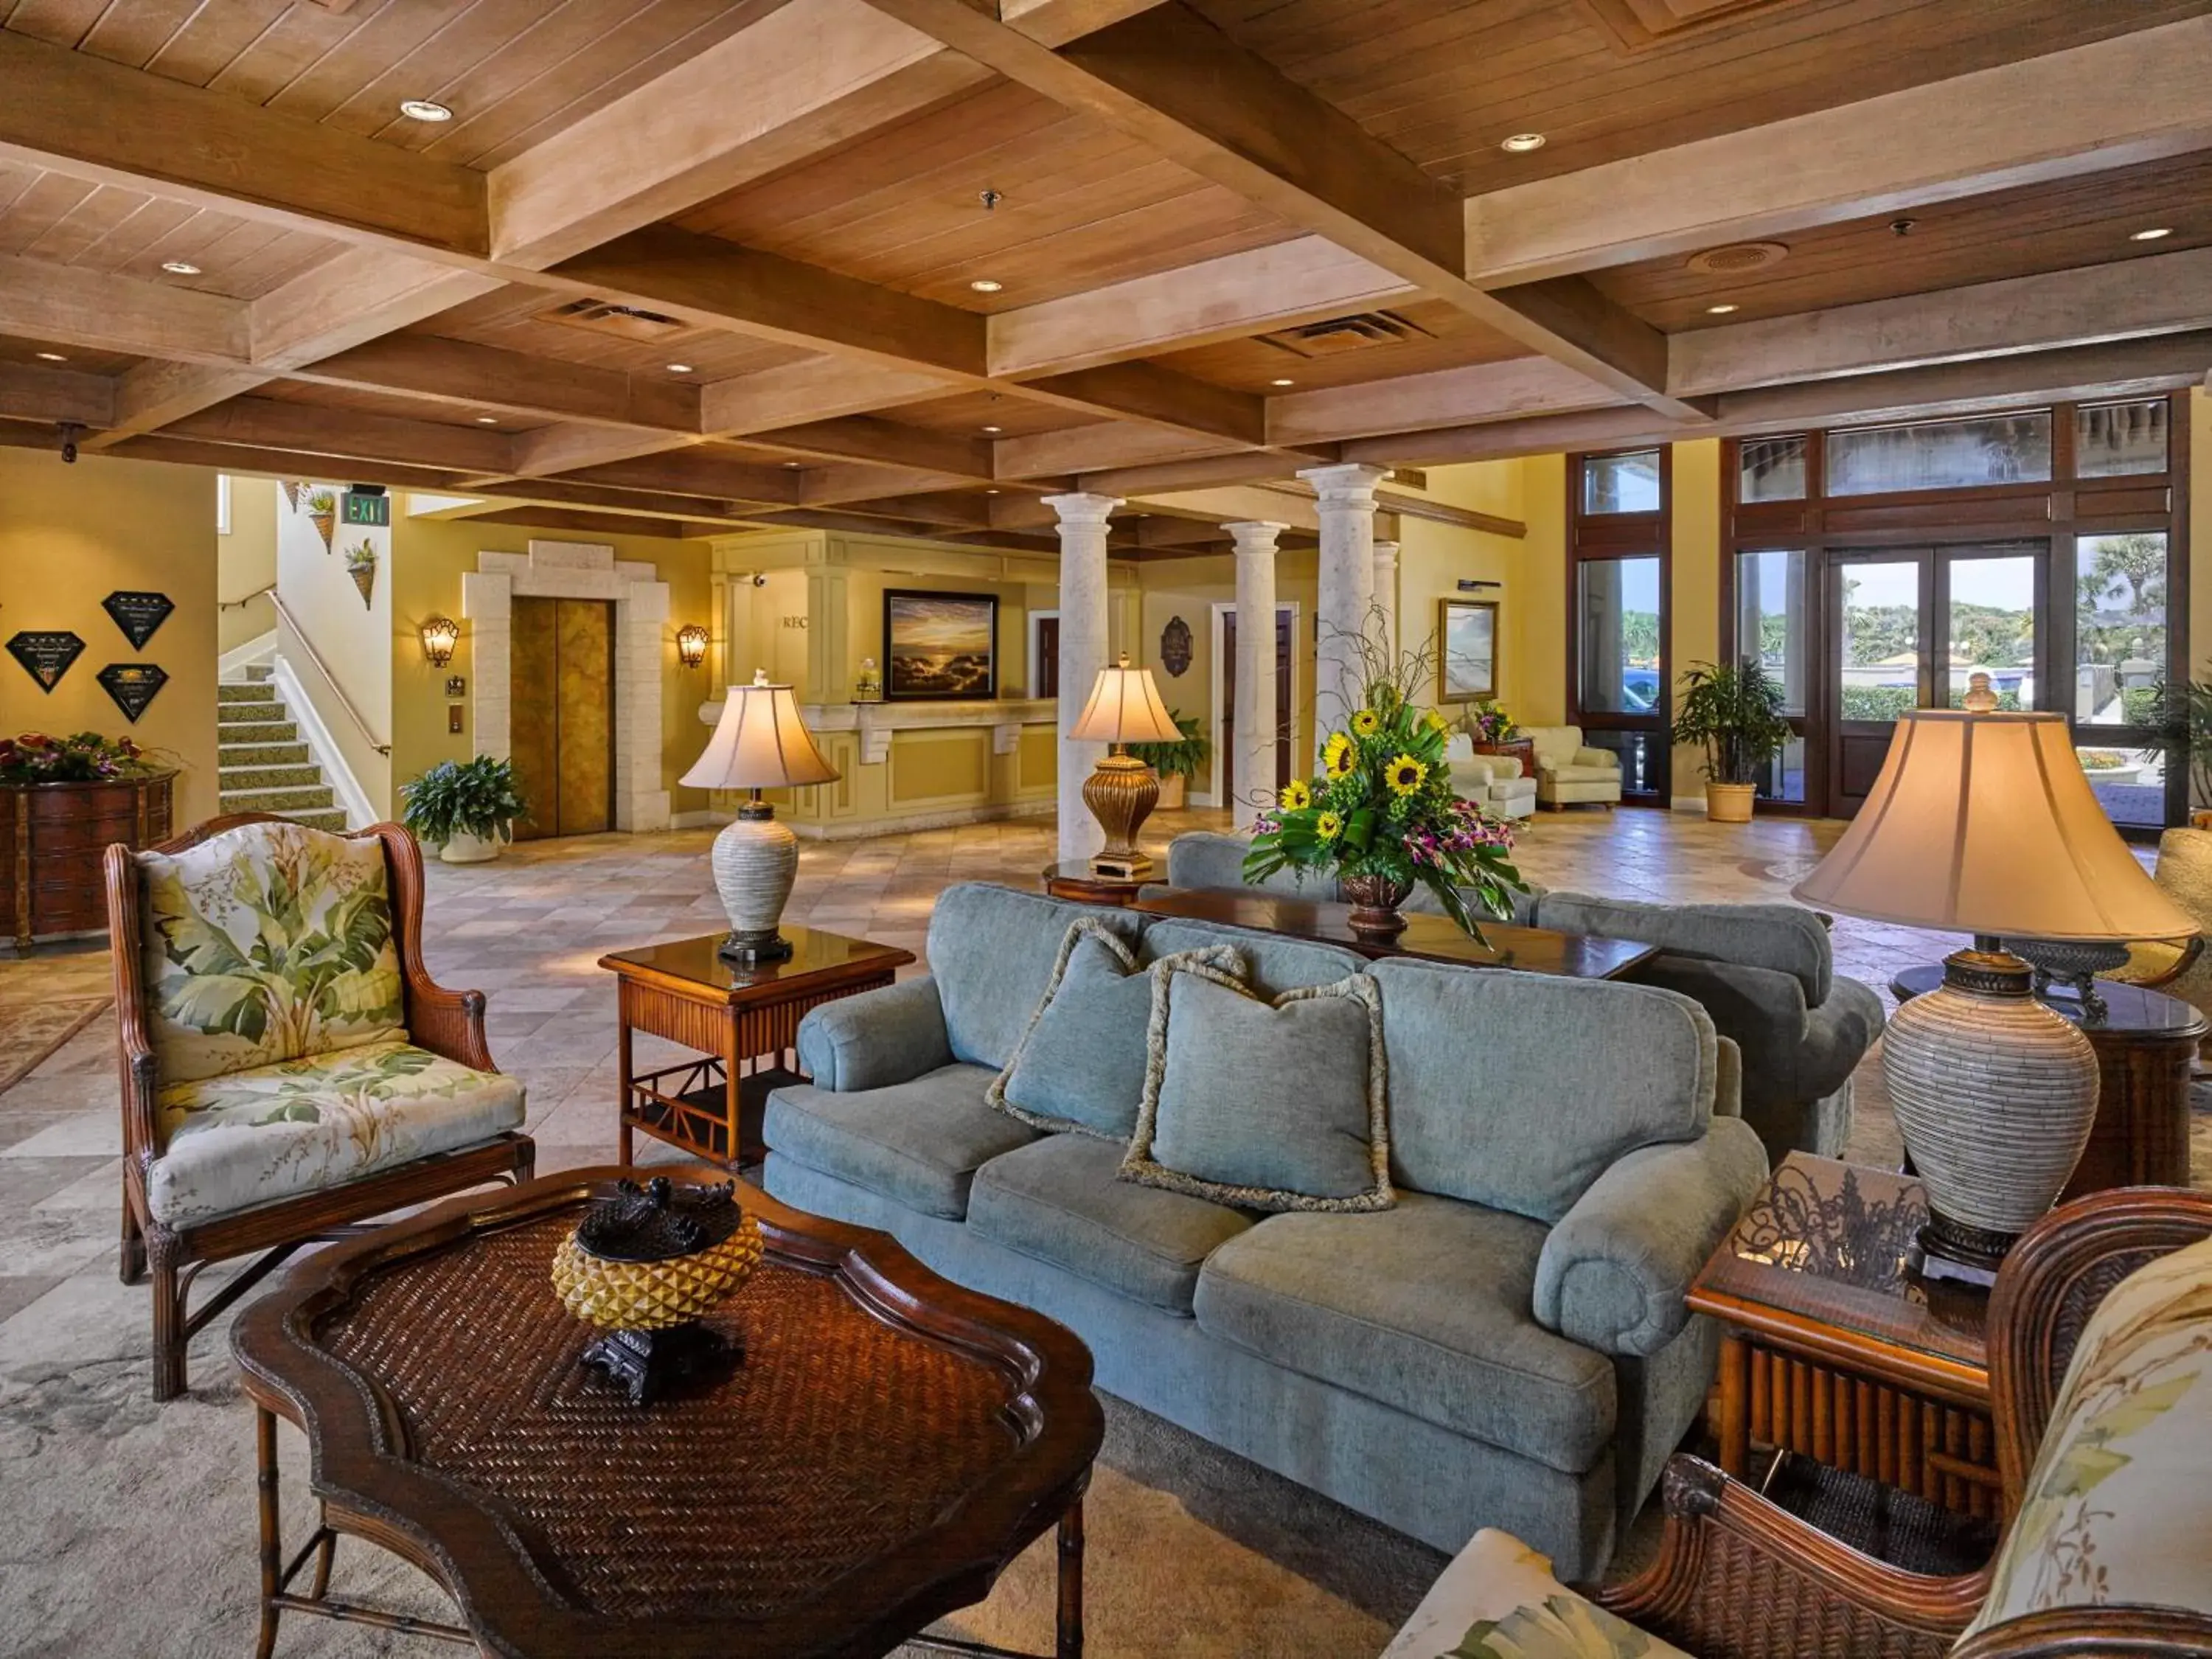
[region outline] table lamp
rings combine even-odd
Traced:
[[[797,787],[835,781],[841,775],[821,754],[803,721],[791,685],[770,684],[764,671],[757,671],[750,686],[730,686],[718,721],[703,756],[679,779],[683,786],[712,790],[749,789],[751,796],[713,843],[711,860],[715,883],[732,929],[719,954],[736,963],[749,964],[787,959],[793,948],[778,933],[778,923],[796,875],[798,840],[790,828],[775,819],[773,807],[761,796],[764,788]]]
[[[1112,745],[1082,788],[1083,800],[1104,830],[1106,845],[1090,862],[1093,873],[1127,879],[1142,878],[1152,873],[1152,861],[1135,847],[1136,834],[1158,799],[1158,781],[1146,763],[1124,752],[1129,742],[1176,742],[1183,736],[1165,708],[1149,669],[1132,668],[1125,653],[1115,665],[1101,669],[1088,702],[1066,735],[1072,739],[1104,741]]]
[[[2056,713],[1991,713],[1996,698],[1978,684],[1963,711],[1926,709],[1905,714],[1865,804],[1822,863],[1793,890],[1800,900],[1866,919],[1974,934],[1974,945],[1946,958],[1942,985],[1901,1006],[1882,1036],[1882,1068],[1903,1139],[1926,1189],[1929,1214],[1911,1265],[1925,1276],[1988,1285],[2014,1238],[2054,1203],[2080,1158],[2097,1114],[2098,1067],[2092,1045],[2075,1024],[2033,996],[2031,966],[2002,947],[2001,935],[2075,941],[2163,939],[2193,935],[2197,923],[2155,886],[2104,814],[2080,766],[2064,716]]]

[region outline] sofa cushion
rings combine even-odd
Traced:
[[[1600,897],[1568,890],[1547,893],[1538,912],[1539,925],[1559,932],[1626,939],[1658,945],[1663,951],[1705,960],[1765,969],[1795,977],[1802,988],[1806,1004],[1817,1008],[1829,996],[1833,957],[1827,931],[1814,911],[1785,904],[1662,904]]]
[[[1689,1659],[1680,1650],[1650,1636],[1559,1583],[1550,1560],[1505,1531],[1487,1528],[1478,1532],[1443,1571],[1381,1657],[1389,1659]]]
[[[1265,1210],[1377,1210],[1391,1204],[1380,1004],[1371,978],[1357,973],[1331,986],[1303,988],[1263,1000],[1229,975],[1187,959],[1159,963],[1151,974],[1152,1013],[1143,1097],[1121,1170],[1126,1179],[1218,1202]]]
[[[1618,767],[1585,763],[1566,763],[1542,768],[1543,772],[1557,783],[1617,783],[1621,780]]]
[[[1069,926],[1053,975],[1012,1060],[990,1085],[989,1103],[1032,1127],[1049,1133],[1073,1131],[1126,1144],[1133,1128],[1145,1085],[1152,993],[1133,945],[1091,916],[1082,916]],[[1243,958],[1235,947],[1221,943],[1169,961],[1200,961],[1240,979]]]
[[[1529,1219],[1443,1198],[1405,1193],[1394,1210],[1373,1215],[1293,1214],[1273,1217],[1217,1248],[1201,1271],[1193,1307],[1202,1329],[1273,1362],[1571,1474],[1587,1472],[1606,1455],[1616,1423],[1615,1377],[1610,1359],[1538,1327],[1530,1312],[1535,1268],[1547,1230]]]
[[[380,841],[351,839],[288,823],[240,825],[176,854],[137,853],[143,894],[143,976],[161,1075],[167,1083],[200,1079],[404,1036],[402,977],[393,939],[386,855]]]
[[[476,1145],[523,1125],[526,1090],[515,1078],[471,1068],[396,1038],[211,1077],[167,1084],[158,1094],[155,1116],[163,1149],[147,1175],[148,1206],[157,1220],[180,1227],[359,1179],[420,1158]]]
[[[1085,915],[1097,917],[1108,930],[1133,941],[1140,930],[1141,918],[1122,908],[1084,907],[997,885],[970,883],[949,887],[939,896],[931,917],[926,945],[930,971],[936,983],[951,1053],[958,1061],[1000,1069],[1011,1059],[1052,975],[1070,922]]]
[[[1718,1062],[1711,1020],[1691,1000],[1654,988],[1503,971],[1464,969],[1399,958],[1376,963],[1371,973],[1381,993],[1391,1097],[1392,1169],[1401,1186],[1489,1205],[1547,1223],[1557,1221],[1606,1169],[1630,1151],[1653,1142],[1693,1140],[1711,1120]]]
[[[1243,860],[1251,848],[1249,836],[1194,830],[1176,836],[1168,845],[1165,877],[1168,887],[1187,889],[1236,889],[1252,887],[1322,900],[1332,900],[1338,896],[1334,876],[1288,866],[1258,882],[1248,882],[1243,873]]]
[[[993,1158],[1035,1140],[1035,1132],[989,1106],[984,1097],[994,1074],[985,1067],[955,1063],[897,1085],[838,1094],[806,1085],[787,1086],[769,1096],[763,1136],[775,1152],[928,1214],[957,1220],[965,1217],[974,1172]]]
[[[1201,1199],[1120,1181],[1121,1148],[1098,1139],[1057,1134],[993,1159],[975,1173],[967,1221],[977,1234],[1125,1297],[1170,1313],[1188,1316],[1200,1266],[1215,1248],[1253,1225],[1255,1215]]]
[[[1168,956],[1224,945],[1235,946],[1245,957],[1247,982],[1262,995],[1272,998],[1291,989],[1334,983],[1365,968],[1365,960],[1349,950],[1256,930],[1177,919],[1152,920],[1144,934],[1139,959],[1150,963]]]

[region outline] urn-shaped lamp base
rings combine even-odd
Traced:
[[[771,805],[755,799],[740,809],[738,818],[719,833],[713,845],[711,862],[716,886],[732,929],[719,954],[736,963],[754,963],[788,958],[793,948],[778,933],[778,925],[796,876],[798,839],[789,827],[775,819]]]

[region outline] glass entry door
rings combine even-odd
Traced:
[[[1613,750],[1620,759],[1624,795],[1665,798],[1668,787],[1666,667],[1663,652],[1662,561],[1656,556],[1585,556],[1577,562],[1576,714],[1587,745]]]

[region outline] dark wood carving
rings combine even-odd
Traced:
[[[164,772],[143,777],[80,783],[0,786],[0,854],[9,860],[0,886],[0,931],[13,938],[19,954],[27,953],[37,939],[96,933],[106,925],[100,850],[112,842],[144,848],[171,833],[174,774]]]

